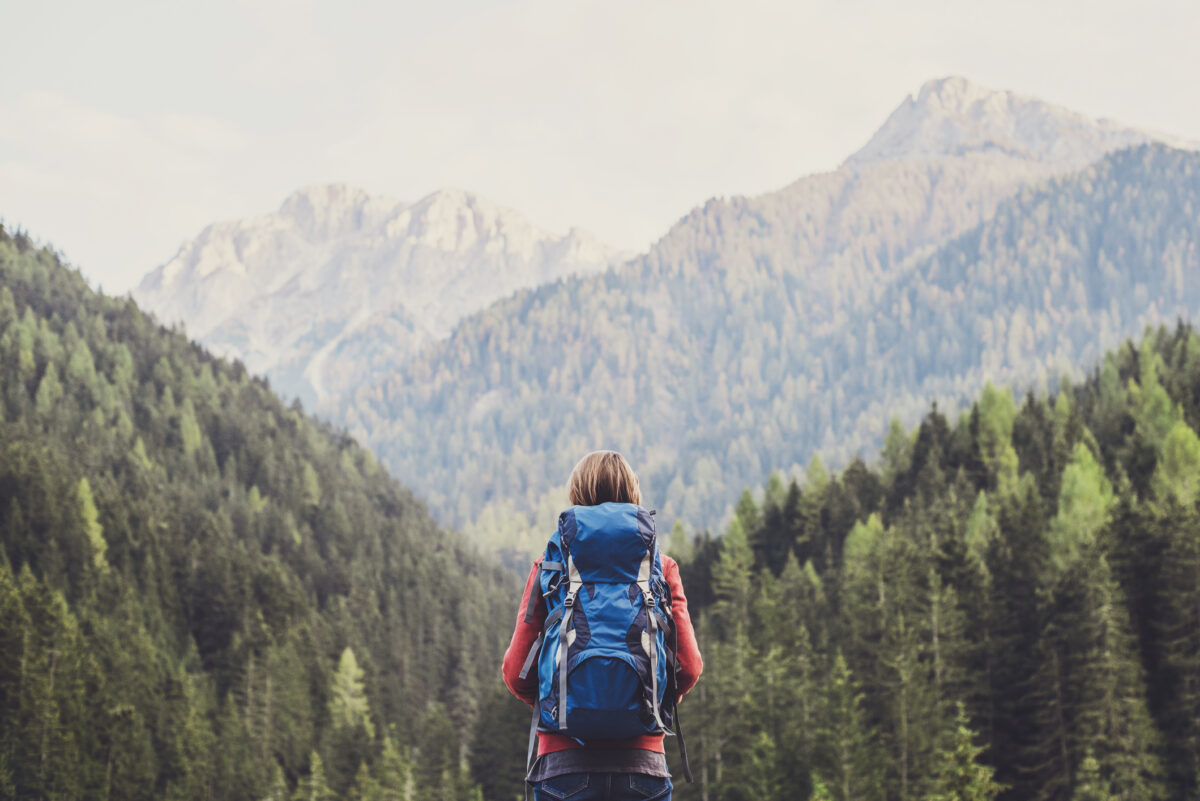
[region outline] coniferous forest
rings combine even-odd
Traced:
[[[6,232],[0,244],[0,799],[513,799],[520,795],[526,711],[498,685],[499,660],[515,614],[520,580],[436,525],[420,504],[347,437],[280,403],[265,384],[153,322],[129,301],[96,294],[52,252]],[[1184,325],[1156,330],[1108,355],[1084,383],[1022,398],[990,385],[966,412],[952,420],[933,407],[915,432],[894,424],[881,455],[831,474],[814,458],[802,483],[772,478],[760,492],[746,492],[721,536],[667,532],[668,550],[680,560],[706,662],[705,675],[681,710],[697,783],[677,785],[680,799],[835,799],[839,801],[1195,799],[1200,784],[1200,336]]]
[[[745,493],[723,538],[674,539],[706,655],[706,676],[682,708],[700,784],[679,790],[681,799],[1013,799],[1045,801],[1195,799],[1200,791],[1200,514],[1200,337],[1183,325],[1174,330],[1154,330],[1110,355],[1084,384],[1015,403],[1011,393],[989,386],[967,413],[952,421],[933,407],[914,433],[894,425],[875,468],[857,460],[833,476],[815,459],[802,486],[771,479],[759,497]]]
[[[454,799],[479,796],[469,768],[472,738],[502,690],[496,667],[507,641],[508,601],[521,585],[434,523],[418,500],[395,484],[366,451],[283,403],[239,365],[213,359],[181,335],[162,329],[127,300],[96,295],[49,250],[34,248],[25,236],[0,233],[0,697],[0,799]]]

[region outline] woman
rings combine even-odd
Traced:
[[[573,801],[643,799],[669,801],[672,789],[661,732],[625,740],[592,740],[583,745],[577,739],[551,732],[538,732],[538,757],[527,777],[538,799],[569,799]],[[596,451],[586,456],[573,468],[567,492],[572,506],[595,506],[610,502],[642,505],[638,479],[625,459],[615,451]],[[518,611],[516,626],[503,663],[503,677],[510,691],[527,704],[537,704],[537,672],[520,679],[523,662],[542,631],[547,613],[545,602],[536,600],[531,614],[527,614],[530,596],[536,589],[542,557],[537,558],[531,570]],[[677,635],[676,701],[695,685],[703,667],[676,562],[667,555],[661,554],[663,575],[670,591],[672,624]]]

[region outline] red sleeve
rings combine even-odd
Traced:
[[[537,691],[537,674],[534,670],[522,681],[519,675],[524,662],[542,629],[546,614],[546,603],[539,597],[535,602],[532,616],[528,622],[525,618],[528,604],[531,593],[535,591],[542,557],[538,557],[534,563],[526,583],[521,602],[517,612],[515,629],[503,660],[502,673],[505,684],[514,695],[531,706],[535,703]]]
[[[690,617],[677,561],[663,554],[663,571],[670,590],[672,606],[672,621],[678,635],[678,649],[677,658],[679,667],[678,674],[679,700],[683,698],[695,685],[703,671],[703,663]]]

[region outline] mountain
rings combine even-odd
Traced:
[[[973,152],[991,152],[1056,163],[1068,167],[1083,167],[1107,151],[1163,139],[1106,119],[1095,119],[1018,93],[988,89],[956,76],[925,83],[916,97],[909,97],[890,116],[862,149],[850,157],[847,163],[864,164],[890,159],[915,159]],[[1181,142],[1167,141],[1177,147]]]
[[[1096,343],[1088,337],[1128,334],[1146,319],[1190,308],[1191,296],[1114,295],[1141,272],[1158,270],[1160,225],[1186,245],[1194,232],[1161,198],[1193,198],[1191,180],[1163,165],[1190,166],[1192,157],[1153,150],[1148,161],[1117,170],[1114,182],[1090,183],[1085,165],[1149,135],[949,78],[928,84],[897,111],[865,148],[833,172],[811,176],[765,196],[710,201],[681,220],[648,253],[615,270],[521,293],[464,320],[449,340],[430,346],[391,376],[362,389],[340,418],[447,519],[462,523],[485,517],[490,528],[521,531],[512,514],[550,508],[541,499],[562,482],[580,453],[595,447],[618,447],[631,453],[657,506],[698,526],[714,523],[745,485],[759,482],[772,468],[793,469],[818,448],[837,461],[877,442],[893,409],[911,422],[935,390],[955,401],[997,368],[991,353],[1007,354],[1007,328],[943,327],[953,311],[923,306],[925,295],[898,295],[921,280],[940,247],[957,247],[954,258],[985,261],[993,241],[977,232],[1002,209],[1019,235],[1014,271],[1044,255],[1063,256],[1063,237],[1122,278],[1108,284],[1079,276],[1094,291],[1078,307],[1051,373]],[[924,369],[946,337],[974,337],[950,343],[956,369],[974,369],[959,382],[943,370],[907,369],[913,355]],[[1046,209],[1082,205],[1107,220],[1112,232],[1044,216]],[[1039,359],[1059,317],[1041,320],[1039,345],[1014,352]],[[1040,365],[1003,356],[1015,380],[1034,380]],[[1020,303],[999,295],[993,307],[975,310],[1019,319]],[[1121,203],[1125,180],[1146,183],[1143,205]],[[1105,251],[1103,235],[1126,236],[1126,251]],[[969,253],[954,239],[974,230],[979,252]],[[982,337],[990,361],[967,362]],[[1122,317],[1099,322],[1109,302],[1119,303]],[[870,328],[876,315],[899,320],[901,325]],[[1054,268],[1086,274],[1089,261]],[[1063,131],[1077,133],[1070,146],[1054,141]],[[1001,287],[978,286],[981,297]],[[1045,183],[1074,173],[1068,183]]]
[[[425,507],[349,438],[289,407],[240,365],[215,358],[180,334],[162,329],[131,301],[97,295],[50,250],[0,229],[0,795],[6,798],[251,799],[290,797],[292,784],[305,797],[363,797],[372,781],[393,797],[470,797],[472,779],[460,768],[466,755],[474,762],[501,747],[475,735],[477,724],[493,726],[505,694],[496,674],[519,581],[432,520]],[[520,771],[521,747],[514,733],[508,772]]]
[[[412,351],[448,335],[459,319],[521,288],[544,284],[572,274],[598,271],[621,259],[622,255],[575,228],[563,237],[540,230],[514,212],[463,191],[444,190],[410,204],[341,185],[307,187],[288,198],[277,212],[258,218],[211,225],[182,247],[170,261],[148,274],[133,292],[135,299],[165,322],[184,322],[189,333],[218,353],[242,360],[252,372],[266,375],[278,391],[320,408],[331,405],[367,375],[396,368]]]

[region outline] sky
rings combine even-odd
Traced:
[[[617,248],[642,251],[680,217],[710,197],[762,193],[835,166],[863,144],[896,106],[929,79],[957,74],[992,88],[1015,90],[1084,112],[1190,139],[1199,139],[1200,2],[1023,1],[855,0],[714,3],[701,0],[440,0],[436,3],[279,0],[72,3],[47,1],[5,8],[5,45],[0,54],[0,218],[59,250],[94,284],[113,294],[127,291],[210,222],[268,213],[300,186],[339,181],[410,201],[447,186],[465,189],[516,209],[549,231],[585,228]]]

